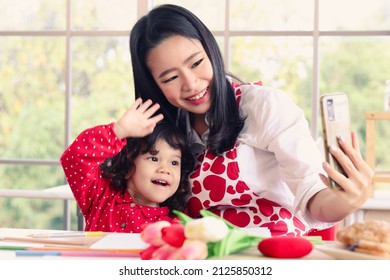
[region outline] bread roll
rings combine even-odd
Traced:
[[[384,257],[390,257],[390,223],[385,221],[375,220],[370,220],[362,223],[356,223],[350,226],[344,228],[337,232],[337,240],[339,241],[354,251],[363,253],[376,255]]]

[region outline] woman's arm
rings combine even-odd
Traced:
[[[278,163],[281,176],[295,196],[295,204],[296,210],[300,210],[306,219],[312,223],[320,222],[327,223],[338,222],[357,209],[365,202],[371,193],[370,184],[373,177],[373,172],[362,158],[357,140],[356,134],[352,134],[352,145],[345,143],[341,143],[342,150],[338,149],[331,152],[347,171],[347,178],[325,163],[321,165],[323,158],[310,134],[307,123],[302,112],[285,93],[263,87],[255,92],[251,88],[252,94],[241,97],[245,102],[242,107],[247,116],[247,130],[241,134],[246,136],[246,140],[249,145],[273,152]],[[324,171],[345,188],[341,191],[328,188],[328,179],[323,175]]]

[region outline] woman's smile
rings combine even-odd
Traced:
[[[187,98],[186,99],[186,100],[195,105],[198,105],[208,100],[210,94],[209,93],[209,87],[206,88],[200,92],[197,93]]]

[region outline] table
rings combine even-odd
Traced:
[[[63,233],[68,233],[71,231],[61,230],[35,229],[4,228],[0,228],[0,246],[32,247],[36,248],[45,247],[51,247],[49,246],[68,248],[83,249],[88,248],[101,239],[105,235],[101,236],[85,237],[84,236],[78,237],[56,238],[51,238],[51,240],[55,242],[60,242],[56,245],[57,244],[34,243],[26,241],[14,240],[3,240],[4,237],[19,238],[23,239],[28,238],[32,234],[40,234]],[[0,259],[22,259],[27,257],[14,256],[12,250],[0,250]],[[67,242],[78,243],[78,245],[60,244],[62,242]],[[48,256],[43,256],[46,258]]]
[[[364,262],[338,261],[338,259],[349,260],[361,260],[378,259],[373,256],[354,253],[334,246],[341,245],[333,241],[326,241],[321,245],[316,245],[313,251],[303,258],[286,260],[267,258],[260,254],[255,247],[238,253],[219,258],[195,261],[142,261],[138,257],[129,258],[83,257],[55,256],[33,257],[29,256],[5,257],[0,250],[0,261],[1,275],[11,279],[38,279],[42,280],[63,279],[94,279],[99,280],[114,279],[132,279],[140,275],[152,275],[144,273],[154,271],[162,271],[162,274],[147,277],[141,279],[187,279],[182,272],[189,272],[198,279],[211,279],[210,275],[234,275],[235,280],[255,279],[249,275],[238,274],[245,272],[257,273],[261,272],[266,274],[252,274],[257,278],[263,275],[271,275],[271,279],[273,275],[277,275],[278,279],[293,278],[297,274],[301,280],[312,279],[312,273],[305,273],[301,275],[302,271],[306,271],[309,265],[311,270],[319,271],[321,279],[342,278],[359,278],[367,279],[372,276],[372,271],[390,272],[388,264],[388,260],[372,262],[368,261]],[[65,231],[51,230],[43,230],[0,228],[0,235],[7,236],[23,237],[35,233],[56,233]],[[119,233],[104,233],[103,237],[76,237],[80,241],[87,241],[84,247],[92,247],[110,235],[119,236],[124,235]]]
[[[311,253],[300,259],[305,260],[330,260],[337,259],[333,253],[333,255],[326,252],[327,245],[331,248],[338,242],[330,241],[325,241],[323,245],[316,246]],[[68,231],[54,230],[26,229],[4,228],[0,228],[0,236],[25,237],[31,234],[38,233],[49,233],[66,232]],[[259,253],[256,248],[252,248],[236,254],[231,255],[218,258],[220,260],[260,260],[271,259],[264,256]],[[102,236],[98,236],[94,237],[72,237],[71,240],[75,240],[85,242],[85,246],[81,246],[87,248],[88,248],[94,244],[98,241],[101,240]],[[13,256],[9,256],[13,254],[3,254],[3,257],[0,253],[0,259],[22,259],[30,258],[32,257]],[[71,257],[55,256],[45,256],[44,259],[52,259],[65,258],[69,259]],[[0,246],[6,244],[6,241],[0,241]],[[112,235],[121,235],[121,233],[110,233]],[[90,259],[90,257],[74,257],[79,258]],[[105,232],[103,236],[110,234]]]

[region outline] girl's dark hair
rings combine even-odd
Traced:
[[[139,155],[155,151],[155,143],[159,140],[165,140],[173,149],[180,149],[182,154],[181,159],[181,176],[178,189],[173,196],[169,198],[164,202],[159,205],[162,206],[168,206],[171,215],[173,216],[172,210],[175,209],[181,211],[186,208],[187,196],[190,192],[190,188],[188,179],[189,175],[193,170],[194,164],[194,159],[187,144],[188,142],[185,135],[176,127],[172,124],[165,121],[161,121],[156,126],[152,134],[149,135],[142,138],[127,138],[127,145],[116,155],[114,157],[108,158],[100,165],[103,177],[110,179],[112,187],[117,191],[126,192],[126,175],[130,172],[134,172],[135,168],[134,161]]]
[[[130,50],[132,62],[135,87],[135,94],[136,98],[140,97],[144,100],[150,99],[154,102],[160,104],[160,111],[170,122],[175,123],[178,117],[178,108],[170,104],[154,80],[148,67],[146,61],[149,51],[158,45],[164,40],[172,36],[177,35],[199,40],[206,52],[210,60],[214,73],[211,88],[213,93],[211,109],[209,113],[210,122],[208,142],[208,149],[216,154],[220,154],[232,147],[244,125],[245,118],[240,115],[236,101],[234,91],[227,77],[221,53],[217,43],[210,30],[192,13],[186,9],[175,5],[171,5],[167,4],[156,7],[138,21],[133,28],[130,34]],[[182,119],[178,119],[179,128],[184,129],[185,121]]]

